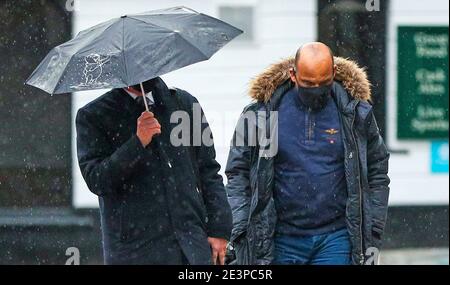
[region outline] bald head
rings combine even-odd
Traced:
[[[333,54],[330,48],[325,44],[318,42],[312,42],[305,45],[298,49],[295,59],[295,65],[291,72],[291,80],[303,87],[316,87],[331,84],[334,78],[334,63]]]

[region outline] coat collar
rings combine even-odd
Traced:
[[[271,98],[280,86],[284,85],[288,81],[290,81],[289,69],[294,65],[294,58],[288,58],[272,65],[253,79],[250,83],[249,96],[255,100],[255,101],[267,103]],[[367,75],[364,68],[359,67],[356,63],[350,60],[339,57],[335,57],[336,73],[336,81],[340,82],[350,96],[355,99],[362,101],[370,101],[371,97],[371,85],[367,78]]]
[[[153,97],[154,101],[154,108],[158,108],[160,110],[164,110],[170,102],[170,93],[169,89],[162,79],[158,77],[155,84],[155,88],[152,92]],[[123,109],[130,114],[134,114],[138,109],[136,103],[132,97],[123,88],[120,88],[112,90],[115,95],[114,100],[118,109]]]
[[[137,91],[132,90],[130,91],[125,88],[123,88],[124,91],[135,100],[138,96],[142,96],[141,95],[140,93],[139,95],[135,93]],[[149,93],[148,91],[145,95],[150,101],[152,106],[153,103],[154,104],[153,92],[151,90]]]
[[[345,115],[351,116],[355,115],[359,115],[363,119],[365,119],[372,108],[371,104],[358,98],[352,97],[347,90],[342,84],[341,82],[335,81],[333,84],[331,94],[340,112]],[[278,110],[278,108],[282,98],[294,85],[291,80],[287,80],[277,88],[273,93],[266,103],[260,102],[258,103],[265,105],[268,109],[270,111]]]

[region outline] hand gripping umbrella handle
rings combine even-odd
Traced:
[[[153,139],[157,147],[163,161],[166,161],[170,169],[172,166],[169,158],[161,144],[159,139],[158,137],[154,137]],[[147,112],[149,112],[149,109],[147,101],[145,97],[145,93],[142,82],[141,81],[140,86],[141,91],[143,98],[144,104]]]

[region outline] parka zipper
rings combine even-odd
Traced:
[[[309,107],[308,112],[308,141],[311,141],[312,137],[312,121],[311,114],[311,110]]]
[[[360,232],[359,230],[360,238],[360,265],[364,264],[363,233],[362,235],[363,227],[363,221],[362,200],[362,193],[361,180],[361,176],[359,164],[359,157],[358,146],[355,135],[354,134],[354,126],[356,114],[355,115],[356,103],[353,110],[353,113],[351,132],[352,136],[356,148],[355,151],[357,166],[358,180],[359,192],[359,202],[360,222],[360,226],[359,224]]]
[[[307,139],[306,139],[309,144],[313,139],[314,128],[314,124],[312,116],[312,109],[310,108],[308,108],[306,117],[307,131]]]

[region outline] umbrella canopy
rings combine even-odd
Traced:
[[[118,88],[135,85],[147,80],[170,72],[191,64],[209,59],[215,53],[237,36],[242,33],[242,31],[220,20],[197,12],[184,6],[131,15],[127,15],[104,22],[81,32],[73,39],[52,49],[27,80],[26,83],[41,89],[51,94],[57,94],[78,91],[111,88]]]

